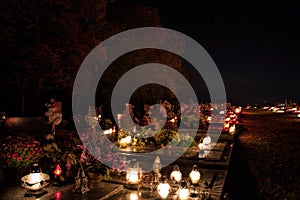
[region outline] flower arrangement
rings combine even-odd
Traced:
[[[101,133],[91,131],[87,131],[81,138],[84,145],[82,145],[82,149],[83,149],[80,161],[81,161],[82,164],[86,166],[86,170],[91,171],[97,171],[97,170],[104,175],[107,175],[107,170],[114,171],[116,170],[121,171],[125,169],[124,163],[122,159],[119,155],[120,154],[114,153],[114,148],[117,148],[113,143],[106,141],[104,137],[106,137],[105,135],[101,135]],[[111,163],[111,167],[104,165],[104,161]],[[98,148],[101,146],[105,146],[107,148]],[[93,154],[89,153],[91,151]],[[99,134],[98,138],[97,134]]]
[[[34,163],[38,161],[43,155],[43,151],[41,147],[39,142],[37,141],[32,137],[25,134],[15,134],[17,135],[12,135],[5,138],[1,142],[1,147],[0,151],[1,157],[1,166],[4,168],[16,168],[29,167]]]
[[[163,129],[159,131],[158,132],[154,137],[156,141],[156,143],[162,145],[173,144],[175,145],[179,143],[180,141],[180,137],[179,133],[173,130],[169,129]]]
[[[41,146],[42,146],[44,154],[40,161],[43,166],[44,171],[49,172],[47,173],[52,173],[57,163],[63,164],[62,165],[64,171],[69,170],[74,170],[79,162],[80,157],[82,150],[80,147],[81,143],[80,139],[77,137],[72,133],[70,133],[67,142],[62,142],[64,143],[58,142],[57,144],[57,142],[54,135],[52,134],[47,134]]]

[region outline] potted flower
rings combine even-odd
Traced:
[[[1,144],[0,150],[1,160],[0,165],[4,170],[4,175],[15,175],[15,177],[9,177],[12,182],[19,181],[23,175],[28,172],[33,163],[38,162],[43,155],[43,151],[41,147],[39,142],[32,137],[24,133],[20,134],[21,133],[8,136],[2,140],[1,139],[0,146]]]
[[[41,161],[44,171],[53,175],[53,171],[54,171],[57,164],[59,162],[63,171],[62,176],[64,176],[65,182],[70,182],[74,181],[75,173],[79,161],[82,150],[80,147],[81,145],[80,139],[75,136],[72,134],[69,135],[69,140],[66,142],[56,143],[55,135],[51,134],[47,134],[44,142],[42,145],[44,153],[44,155]]]
[[[105,180],[109,180],[110,178],[110,169],[106,166],[99,162],[100,163],[94,163],[90,165],[86,166],[85,170],[87,173],[88,178],[91,180],[96,180],[100,181],[104,179]]]
[[[83,143],[82,147],[83,151],[82,152],[80,161],[83,165],[86,172],[88,176],[91,175],[90,178],[97,177],[97,174],[101,174],[103,177],[103,179],[109,179],[111,171],[119,170],[120,171],[124,169],[124,163],[119,154],[113,153],[116,146],[110,142],[105,141],[105,135],[99,135],[99,137],[95,137],[95,134],[102,134],[93,131],[89,131],[81,137]],[[107,166],[104,164],[106,160],[108,162],[112,165],[111,166]],[[99,148],[99,146],[105,146],[105,149]],[[92,153],[91,155],[90,150]]]

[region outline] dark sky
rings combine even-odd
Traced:
[[[163,27],[170,28],[181,32],[191,37],[197,41],[207,50],[217,65],[223,78],[229,100],[238,102],[261,103],[265,100],[271,103],[287,100],[292,100],[300,102],[299,86],[300,48],[300,13],[297,6],[292,4],[271,2],[262,4],[254,1],[240,1],[240,3],[222,4],[216,3],[212,1],[157,1],[147,1],[152,6],[158,8],[158,12],[161,18]]]

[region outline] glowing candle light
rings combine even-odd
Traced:
[[[59,164],[57,164],[53,173],[57,176],[61,176],[62,172],[62,170]]]
[[[178,165],[175,165],[172,172],[171,171],[170,178],[171,180],[175,180],[178,184],[181,180],[182,178],[182,173],[181,173]]]
[[[198,183],[200,179],[201,175],[200,173],[197,165],[194,165],[191,172],[190,172],[189,176],[191,180],[192,184],[198,184]]]
[[[211,137],[210,136],[206,136],[203,140],[203,144],[207,145],[211,143]]]
[[[126,174],[126,180],[127,184],[124,186],[130,188],[138,189],[140,181],[142,177],[142,170],[139,166],[138,162],[134,159],[130,162],[132,162],[128,168],[127,167]]]
[[[157,191],[160,196],[162,199],[166,199],[168,196],[170,192],[171,188],[168,182],[167,181],[166,177],[163,177],[162,180],[157,187]]]
[[[179,189],[178,190],[178,194],[179,200],[188,200],[190,195],[190,193],[186,182],[184,181],[182,181]]]

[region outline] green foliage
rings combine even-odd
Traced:
[[[177,146],[187,147],[192,146],[190,147],[195,146],[197,145],[197,142],[190,136],[186,134],[181,134],[180,137],[180,141]]]
[[[179,134],[175,131],[170,129],[164,129],[160,130],[157,134],[155,134],[154,138],[156,142],[156,144],[161,144],[166,145],[170,143],[175,145],[179,143],[180,142],[180,138]]]
[[[96,163],[92,164],[88,166],[86,166],[85,171],[88,172],[95,173],[103,175],[104,179],[107,180],[110,178],[110,168],[105,165],[101,163]]]
[[[10,85],[19,91],[27,103],[23,105],[23,107],[30,103],[24,111],[36,109],[34,106],[39,102],[42,95],[47,94],[51,92],[64,97],[70,97],[72,93],[73,84],[77,71],[83,60],[92,49],[102,41],[111,36],[117,33],[133,28],[148,26],[160,26],[159,18],[155,9],[139,5],[135,6],[125,4],[120,7],[110,5],[111,9],[107,9],[109,5],[107,0],[92,1],[94,3],[89,3],[85,1],[25,1],[19,2],[15,1],[3,0],[0,4],[1,11],[0,16],[2,20],[2,33],[2,47],[7,50],[3,52],[2,66],[6,66],[9,70],[5,76],[5,82],[10,81]],[[3,97],[7,96],[7,101],[12,101],[11,95],[13,90],[10,87],[6,95],[2,95]],[[85,78],[89,79],[94,75],[92,73]],[[140,16],[138,20],[135,16]]]
[[[111,120],[108,118],[103,118],[102,120],[101,118],[100,125],[103,130],[108,130],[106,129],[112,128],[113,125],[112,120]]]

